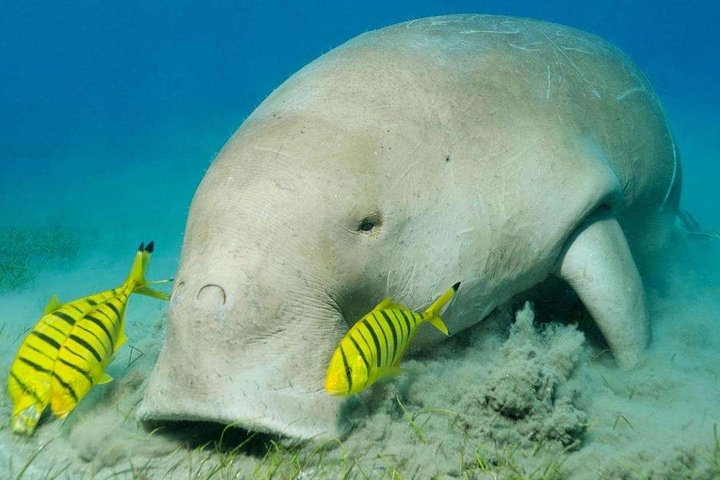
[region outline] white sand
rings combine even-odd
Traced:
[[[689,260],[677,258],[664,270],[665,276],[650,283],[649,293],[653,322],[653,343],[646,363],[629,373],[617,369],[601,347],[589,344],[575,327],[558,323],[532,326],[534,317],[529,307],[519,312],[513,325],[510,310],[501,311],[469,332],[463,341],[451,341],[404,363],[410,374],[382,385],[348,402],[347,422],[353,428],[341,447],[325,452],[320,478],[333,478],[350,458],[355,458],[354,474],[391,475],[394,468],[408,477],[424,478],[431,474],[457,476],[472,470],[479,476],[483,465],[507,479],[516,471],[534,479],[547,469],[571,478],[707,478],[719,473],[712,428],[720,422],[720,287],[720,269],[687,262],[718,257],[720,245],[694,242]],[[71,478],[119,475],[115,478],[134,478],[140,468],[154,467],[173,478],[187,478],[189,467],[206,473],[225,455],[195,453],[195,467],[183,441],[193,436],[169,437],[144,431],[132,416],[159,348],[158,333],[162,333],[164,304],[138,296],[131,299],[128,314],[129,347],[124,347],[108,371],[117,381],[95,388],[63,425],[57,421],[45,422],[29,440],[12,436],[5,423],[0,431],[0,471],[15,475],[39,449],[25,478],[64,471]],[[94,269],[90,258],[75,271],[40,275],[33,288],[3,295],[2,319],[19,318],[3,330],[0,363],[9,365],[22,332],[42,310],[48,291],[58,291],[63,298],[71,298],[78,285],[113,285],[124,276],[133,251],[125,261]],[[254,468],[268,468],[268,460],[238,454],[233,468],[251,475]],[[160,250],[150,271],[154,279],[171,269],[171,259]],[[0,400],[0,415],[7,419],[10,407],[4,393]],[[297,450],[314,462],[318,459],[311,445]],[[208,455],[210,460],[201,466],[198,461]]]

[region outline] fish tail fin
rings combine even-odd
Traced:
[[[129,276],[126,283],[131,285],[133,292],[164,300],[169,300],[169,296],[163,292],[150,288],[149,285],[167,283],[173,280],[171,279],[156,281],[146,281],[145,274],[149,265],[151,256],[154,250],[154,242],[152,241],[147,244],[141,243],[137,251]]]
[[[442,320],[439,314],[442,309],[451,299],[460,286],[460,282],[458,282],[445,292],[423,312],[423,319],[428,322],[446,335],[449,335],[448,328]]]
[[[13,403],[10,425],[13,432],[15,433],[29,436],[33,434],[46,408],[50,402],[50,393],[49,388],[38,388],[38,384],[34,382],[25,380],[25,383],[19,383],[20,379],[13,371],[14,367],[13,365],[8,382],[7,389],[9,395]]]
[[[33,404],[19,411],[13,411],[11,418],[11,428],[14,433],[29,436],[33,434],[47,405]]]

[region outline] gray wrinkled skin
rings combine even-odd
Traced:
[[[180,265],[170,305],[167,337],[141,407],[140,417],[147,420],[209,420],[300,438],[335,436],[341,400],[323,392],[324,374],[332,352],[350,325],[387,295],[418,310],[460,279],[463,287],[443,316],[452,334],[459,334],[503,302],[556,274],[574,289],[602,331],[620,365],[628,368],[639,362],[650,337],[643,289],[632,252],[651,253],[664,243],[671,232],[679,196],[680,172],[675,148],[658,101],[648,82],[625,55],[599,38],[567,27],[528,19],[475,15],[424,18],[363,34],[310,63],[273,92],[242,125],[219,154],[197,190],[190,211]],[[422,345],[442,338],[430,328],[417,339]],[[368,233],[357,228],[365,218],[376,224]]]

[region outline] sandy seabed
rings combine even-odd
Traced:
[[[720,277],[720,268],[707,259],[720,258],[720,242],[692,240],[660,262],[646,280],[653,325],[653,341],[646,360],[633,371],[618,370],[596,333],[584,327],[587,320],[581,310],[572,309],[550,315],[545,306],[515,301],[496,311],[491,317],[443,344],[406,359],[407,374],[346,401],[342,423],[348,434],[340,441],[295,445],[265,436],[250,436],[242,431],[202,425],[179,424],[153,430],[138,424],[134,414],[159,351],[165,320],[165,303],[134,295],[127,313],[129,343],[121,349],[108,371],[117,380],[95,388],[64,422],[48,419],[30,439],[13,436],[5,420],[0,425],[0,478],[199,478],[442,478],[703,479],[720,478]],[[36,260],[25,267],[33,274],[0,291],[0,379],[5,385],[8,368],[25,332],[36,320],[52,292],[67,300],[113,286],[123,279],[132,257],[132,248],[125,259],[115,252],[88,251],[80,237],[58,231],[47,237],[64,246],[64,253],[53,255],[51,243],[39,250],[37,232],[32,236]],[[167,253],[157,252],[149,277],[159,278],[172,272],[177,245]],[[0,418],[8,419],[11,406],[4,389],[0,398]],[[14,231],[16,245],[23,233]]]
[[[631,371],[618,370],[582,312],[574,308],[550,315],[547,302],[527,306],[520,300],[507,305],[472,329],[404,361],[408,374],[378,385],[345,404],[343,424],[348,434],[341,440],[297,445],[220,426],[181,424],[154,431],[139,424],[134,415],[158,354],[165,325],[165,303],[136,295],[131,298],[127,313],[128,340],[107,370],[116,381],[95,387],[65,422],[47,419],[30,439],[12,435],[7,421],[11,407],[4,388],[0,388],[0,479],[149,479],[310,478],[625,479],[720,479],[720,241],[691,238],[653,265],[645,278],[654,337],[645,363]],[[47,170],[7,172],[0,181],[0,382],[5,386],[10,365],[24,333],[35,324],[53,292],[66,301],[118,285],[126,276],[138,242],[155,240],[157,245],[148,278],[172,278],[179,258],[184,217],[193,191],[203,172],[196,158],[208,158],[220,140],[196,138],[197,149],[180,158],[180,152],[138,160],[137,165],[98,178],[96,157],[49,162]],[[685,161],[684,205],[699,217],[703,227],[718,229],[716,166],[709,160],[720,147],[716,109],[687,107],[682,99],[670,103],[670,113]],[[74,178],[83,189],[67,189],[61,179]]]

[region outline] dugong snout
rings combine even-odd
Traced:
[[[152,422],[181,420],[204,421],[238,425],[251,430],[278,433],[297,438],[326,434],[336,422],[339,405],[337,400],[325,395],[322,386],[324,369],[331,352],[325,351],[334,345],[342,332],[332,327],[345,322],[340,313],[327,309],[315,309],[311,300],[301,304],[284,299],[274,292],[268,292],[269,298],[282,299],[277,302],[259,300],[258,286],[253,283],[236,283],[205,279],[199,280],[183,275],[179,280],[170,303],[166,340],[139,410],[139,419]],[[306,349],[307,342],[297,341],[306,335],[319,344],[313,349]],[[317,328],[308,324],[308,319],[316,319]]]

